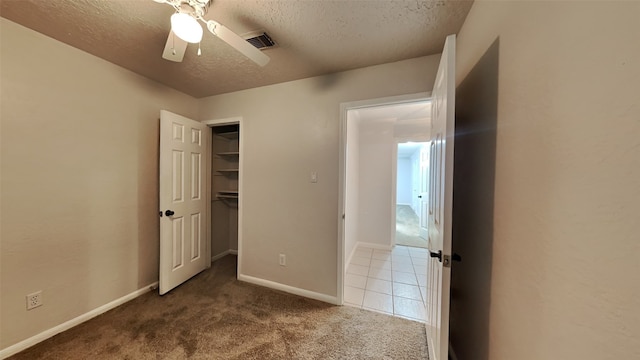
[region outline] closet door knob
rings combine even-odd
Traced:
[[[175,214],[175,212],[171,210],[166,210],[165,213],[166,216],[171,216]]]

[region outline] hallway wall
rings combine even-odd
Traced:
[[[359,218],[360,241],[385,247],[391,247],[392,231],[396,225],[392,216],[393,174],[394,149],[396,145],[393,136],[393,123],[388,121],[377,121],[363,118],[360,124],[360,138],[359,149],[360,155],[359,171],[360,175],[359,188]]]
[[[479,180],[455,184],[454,199],[477,214],[490,210],[490,215],[453,228],[457,249],[464,261],[453,266],[451,340],[459,360],[640,359],[640,244],[637,227],[640,222],[640,60],[640,3],[616,1],[514,1],[504,2],[476,0],[459,34],[457,52],[458,113],[466,134],[463,150],[485,150],[484,154],[473,154],[459,161],[456,148],[456,177],[461,171],[480,176]],[[479,159],[490,165],[489,170],[478,170],[474,161]]]
[[[397,193],[396,198],[396,203],[398,204],[411,205],[413,197],[412,194],[412,178],[413,174],[412,163],[410,158],[405,157],[403,158],[397,158],[397,174],[396,189]]]

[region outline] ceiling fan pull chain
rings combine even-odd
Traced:
[[[172,54],[175,55],[176,55],[175,46],[175,34],[172,32],[171,31],[172,37]]]

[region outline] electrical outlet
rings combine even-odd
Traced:
[[[282,266],[286,266],[286,255],[284,254],[279,254],[279,265]]]
[[[37,292],[27,295],[26,294],[27,310],[30,310],[43,305],[42,292],[43,291],[37,291]]]

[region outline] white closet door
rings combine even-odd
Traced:
[[[206,165],[210,158],[207,150],[211,137],[208,127],[202,123],[162,110],[160,122],[160,182],[159,195],[161,216],[160,221],[160,276],[159,287],[161,296],[206,268],[209,248],[206,243],[208,217],[206,199]]]

